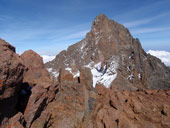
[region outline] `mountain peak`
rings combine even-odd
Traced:
[[[102,14],[101,14],[97,16],[96,17],[92,24],[92,32],[95,28],[95,31],[97,29],[101,29],[106,27],[107,25],[108,27],[109,21],[109,20],[106,15]]]
[[[80,71],[79,71],[82,67],[86,67],[90,68],[93,76],[93,87],[98,84],[102,84],[108,87],[113,86],[117,86],[122,89],[136,89],[141,87],[148,88],[156,89],[163,88],[170,88],[170,80],[168,80],[170,74],[166,72],[167,68],[157,59],[153,57],[148,55],[142,48],[139,40],[132,37],[128,29],[113,20],[109,20],[104,14],[100,14],[100,15],[96,17],[92,25],[91,31],[87,34],[86,38],[79,42],[69,47],[66,52],[61,52],[54,60],[46,64],[46,66],[53,76],[58,76],[60,68],[64,68],[74,75],[72,77],[77,77]],[[163,76],[161,77],[157,76]]]
[[[96,22],[105,20],[109,20],[107,16],[105,14],[101,14],[97,16],[96,16],[95,20]]]

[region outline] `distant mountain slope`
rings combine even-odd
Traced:
[[[170,52],[165,51],[161,51],[155,50],[157,51],[153,50],[149,50],[147,53],[152,55],[160,59],[165,65],[170,67]]]
[[[108,87],[113,86],[117,86],[121,89],[130,89],[145,88],[154,89],[152,88],[158,89],[162,88],[163,89],[170,88],[170,72],[168,68],[157,58],[147,54],[142,48],[139,40],[133,38],[129,31],[123,25],[119,24],[113,20],[109,20],[104,14],[97,16],[92,25],[91,31],[87,34],[85,38],[79,42],[75,44],[70,46],[67,51],[63,51],[58,54],[55,59],[47,63],[46,62],[46,67],[50,73],[56,77],[60,74],[59,73],[60,69],[64,69],[69,71],[76,78],[79,74],[79,70],[83,67],[90,67],[93,77],[93,86],[95,87],[96,84],[102,84]]]

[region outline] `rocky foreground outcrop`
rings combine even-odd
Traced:
[[[15,49],[13,46],[1,39],[0,40],[0,123],[3,119],[8,118],[9,118],[12,116],[16,113],[16,108],[18,93],[21,87],[22,79],[23,81],[24,74],[26,71],[27,70],[19,56],[15,53]]]
[[[37,119],[41,114],[41,113],[49,103],[53,101],[57,92],[58,88],[57,84],[55,84],[55,82],[51,80],[49,75],[48,72],[44,66],[42,59],[38,54],[31,50],[27,51],[20,56],[19,55],[15,53],[15,49],[13,46],[1,39],[0,40],[0,124],[2,128],[21,127],[28,127],[28,128],[32,125],[33,121]]]
[[[121,91],[116,88],[112,88],[108,89],[101,87],[103,86],[99,86],[98,85],[97,90],[98,95],[94,110],[93,109],[91,120],[90,120],[88,125],[86,126],[89,128],[170,128],[170,121],[169,123],[170,117],[170,91],[160,90],[146,90],[130,91],[124,90],[126,91]]]
[[[41,85],[45,88],[48,88],[51,84],[52,86],[52,80],[51,82],[50,76],[48,72],[45,68],[45,66],[44,66],[42,57],[33,51],[31,50],[27,50],[29,51],[25,51],[21,56],[21,58],[26,66],[28,67],[28,71],[26,73],[24,77],[24,81],[22,82],[25,82],[30,83],[28,84],[32,86],[37,85]]]
[[[42,59],[38,54],[31,50],[26,51],[20,56],[15,53],[15,48],[8,43],[1,39],[0,42],[0,127],[5,128],[170,128],[170,70],[158,59],[146,53],[142,48],[138,39],[134,39],[126,28],[112,20],[110,20],[104,15],[98,15],[92,25],[92,29],[86,36],[86,38],[76,44],[69,47],[67,51],[63,51],[52,61],[46,64],[47,70],[44,65]],[[50,77],[48,70],[53,76],[55,77]]]

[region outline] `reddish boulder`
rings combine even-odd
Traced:
[[[24,77],[24,82],[26,82],[30,84],[28,85],[33,85],[31,86],[38,84],[38,85],[42,85],[44,88],[48,88],[49,86],[53,84],[51,78],[50,80],[50,76],[43,63],[43,61],[42,57],[33,51],[31,50],[27,50],[29,51],[25,51],[21,56],[21,58],[26,66],[28,67],[28,71],[26,73]]]
[[[46,92],[46,88],[45,90],[42,86],[36,85],[38,86],[33,87],[31,96],[30,97],[28,103],[24,112],[24,117],[27,123],[26,126],[27,127],[29,128],[34,120],[38,118],[41,114],[41,113],[46,105],[47,97]]]
[[[80,73],[80,82],[82,85],[86,85],[84,86],[89,90],[93,88],[92,86],[93,84],[92,77],[93,79],[92,74],[89,68],[81,68]]]
[[[36,122],[40,120],[43,121],[44,121],[44,126],[45,124],[45,122],[48,121],[48,116],[50,119],[50,113],[46,110],[45,109],[51,101],[52,102],[55,98],[56,94],[58,91],[58,86],[56,85],[52,85],[47,89],[43,88],[41,85],[37,85],[31,89],[32,92],[30,97],[29,98],[26,108],[24,112],[24,116],[26,123],[26,127],[30,127],[35,128],[33,127],[42,124],[43,122]],[[31,125],[34,124],[33,126]],[[35,120],[35,124],[34,122]]]
[[[40,117],[35,120],[31,126],[31,128],[45,128],[49,122],[51,118],[51,112],[50,114],[49,110],[45,109],[47,110],[45,110],[42,112]]]
[[[10,119],[7,123],[6,121],[6,124],[1,126],[3,127],[1,128],[24,128],[26,122],[25,122],[23,114],[20,112],[18,113],[14,116],[11,118]]]
[[[62,83],[70,81],[74,81],[73,75],[68,71],[63,68],[61,69],[60,70],[58,79],[60,83]]]
[[[0,124],[2,120],[5,117],[9,118],[10,117],[16,112],[16,109],[15,109],[17,102],[17,97],[20,90],[21,85],[23,78],[24,72],[25,74],[26,69],[22,62],[22,61],[19,57],[15,52],[15,47],[14,47],[8,43],[1,39],[0,40]]]

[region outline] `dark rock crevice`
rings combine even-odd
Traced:
[[[31,91],[31,87],[32,89],[31,85],[30,87],[28,83],[23,83],[21,86],[21,88],[18,95],[18,99],[17,103],[16,108],[17,111],[23,113],[23,115],[26,108],[29,98],[32,92]]]

